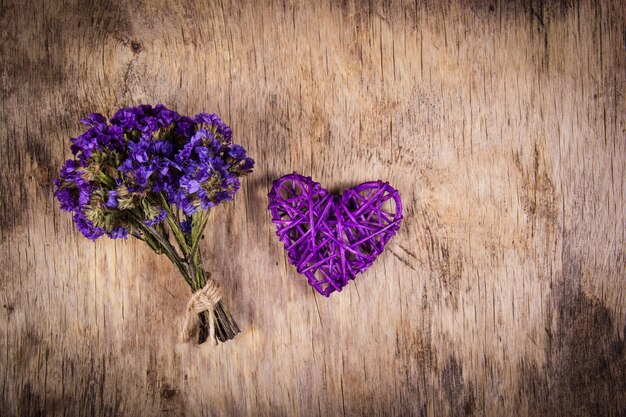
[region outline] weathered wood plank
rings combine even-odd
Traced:
[[[361,415],[626,415],[625,298],[626,154],[624,5],[621,1],[315,2],[91,2],[54,1],[0,3],[0,138],[0,254],[0,340],[0,416],[71,415],[286,415],[290,416]],[[227,288],[226,300],[244,331],[236,340],[217,348],[176,345],[176,336],[189,291],[171,266],[134,241],[91,243],[80,237],[52,199],[51,179],[68,153],[67,138],[80,132],[79,118],[95,109],[110,115],[118,106],[160,101],[186,114],[206,110],[221,113],[259,164],[232,204],[216,210],[203,246],[213,272]],[[271,180],[296,169],[334,190],[379,177],[399,188],[406,206],[403,226],[377,264],[343,291],[327,300],[315,294],[288,263],[265,208]]]

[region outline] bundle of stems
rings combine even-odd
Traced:
[[[178,208],[167,203],[164,195],[160,194],[158,204],[166,210],[166,221],[153,226],[146,225],[142,220],[140,211],[133,211],[131,221],[135,228],[134,236],[143,241],[158,254],[165,254],[179,271],[194,293],[202,289],[211,278],[211,274],[204,269],[199,243],[202,238],[210,214],[208,210],[199,210],[192,215],[190,230],[185,231],[181,225],[181,214]],[[215,306],[215,334],[217,339],[222,342],[232,339],[241,331],[224,303],[220,300]],[[205,342],[209,333],[209,314],[206,310],[198,314],[200,330],[198,336],[198,343]],[[170,241],[170,234],[174,239],[174,243]]]

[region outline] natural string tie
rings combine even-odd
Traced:
[[[217,339],[215,335],[215,307],[222,297],[222,291],[220,285],[214,280],[209,278],[205,286],[201,289],[192,295],[187,305],[185,323],[181,335],[182,342],[189,342],[199,328],[199,314],[204,311],[208,311],[208,332],[209,330],[208,338],[213,341],[217,346]]]

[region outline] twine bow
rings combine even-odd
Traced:
[[[215,334],[215,307],[222,297],[221,287],[215,280],[208,278],[206,285],[201,289],[192,295],[187,305],[185,323],[181,333],[181,338],[183,342],[189,342],[199,328],[199,319],[198,315],[204,311],[208,312],[209,319],[208,328],[209,333],[208,338],[213,341],[217,346],[217,340]]]

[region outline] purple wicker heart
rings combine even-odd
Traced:
[[[341,197],[334,196],[310,178],[294,173],[275,180],[269,195],[269,209],[272,214],[272,220],[277,226],[277,234],[287,250],[290,263],[296,266],[298,271],[306,276],[310,285],[323,295],[328,296],[335,291],[339,291],[358,274],[368,269],[398,229],[402,218],[402,207],[399,192],[388,184],[381,181],[367,182],[344,191]]]

